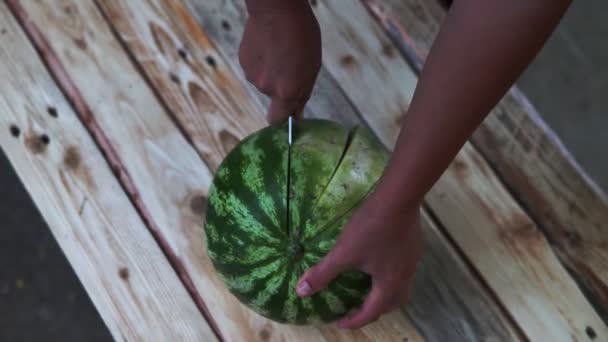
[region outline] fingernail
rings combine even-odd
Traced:
[[[308,282],[307,281],[303,281],[297,286],[296,291],[300,296],[305,296],[311,293],[311,288]]]

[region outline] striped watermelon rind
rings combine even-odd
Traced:
[[[300,299],[295,292],[296,283],[303,272],[319,261],[329,252],[345,225],[373,188],[388,162],[388,152],[368,129],[358,126],[349,131],[340,125],[331,121],[318,119],[306,119],[294,125],[294,141],[289,152],[287,125],[267,127],[245,138],[225,158],[217,170],[209,192],[209,203],[206,214],[205,229],[207,252],[217,272],[228,289],[238,300],[257,313],[277,322],[302,325],[333,322],[361,304],[371,285],[370,276],[358,271],[345,272],[331,282],[327,288],[310,297]],[[287,211],[288,171],[289,176],[289,219]]]

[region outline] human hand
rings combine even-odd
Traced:
[[[308,296],[322,290],[336,277],[341,273],[348,270],[359,270],[370,275],[372,279],[372,288],[361,308],[338,322],[340,328],[356,329],[375,321],[382,315],[396,309],[407,302],[416,266],[422,251],[419,206],[415,206],[410,209],[389,206],[380,196],[372,194],[367,201],[353,216],[338,239],[332,250],[317,264],[305,272],[298,282],[296,291],[301,296]]]
[[[284,122],[290,114],[295,114],[297,120],[302,118],[303,109],[311,94],[321,66],[321,35],[319,25],[307,1],[303,0],[287,2],[283,0],[271,1],[273,0],[261,1],[249,0],[248,4],[250,17],[246,25],[239,52],[239,60],[247,79],[260,91],[271,98],[271,103],[267,115],[268,121],[272,124]]]

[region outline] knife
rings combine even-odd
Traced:
[[[288,143],[290,147],[292,143],[292,123],[293,119],[291,114],[288,119]]]
[[[286,198],[287,210],[287,222],[286,220],[287,228],[287,235],[291,237],[291,221],[290,208],[291,186],[290,188],[291,180],[291,147],[293,140],[293,115],[290,115],[288,119],[288,150],[287,183]]]

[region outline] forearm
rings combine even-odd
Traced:
[[[397,206],[410,204],[417,205],[449,165],[457,153],[476,128],[532,60],[556,26],[570,2],[565,0],[521,0],[513,1],[491,0],[455,0],[449,12],[428,56],[408,112],[402,123],[401,131],[390,163],[376,192],[384,198],[394,199]]]

